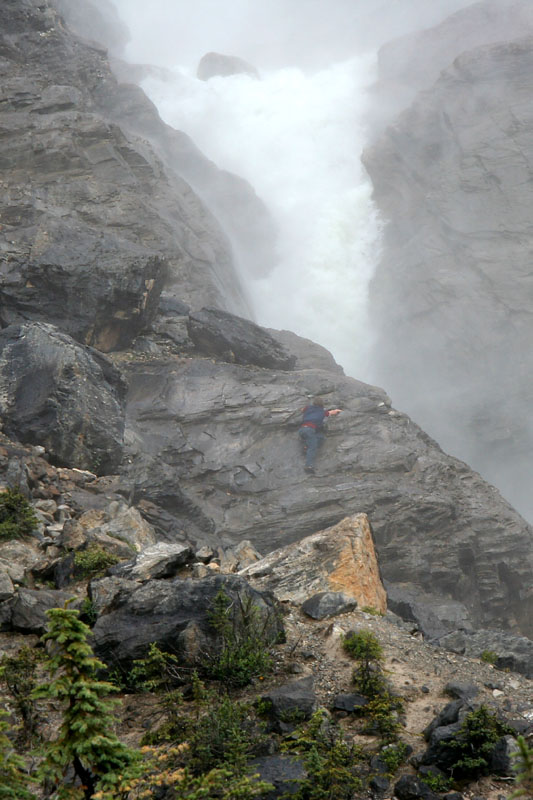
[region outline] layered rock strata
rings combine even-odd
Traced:
[[[336,524],[347,515],[365,512],[372,523],[382,576],[392,583],[408,581],[413,587],[463,602],[477,625],[488,619],[493,624],[530,631],[532,598],[529,593],[533,571],[532,530],[493,488],[461,462],[445,454],[409,417],[391,408],[387,395],[381,390],[333,372],[315,369],[278,371],[189,356],[150,362],[129,362],[123,366],[130,386],[127,401],[125,482],[136,503],[151,503],[151,523],[168,539],[185,535],[205,543],[234,543],[247,538],[263,554]],[[329,407],[341,407],[344,411],[330,422],[326,442],[320,454],[315,477],[306,475],[297,432],[301,408],[318,393]]]
[[[247,308],[234,273],[229,245],[215,220],[186,182],[175,174],[167,174],[150,146],[115,123],[107,110],[117,92],[117,83],[110,71],[106,52],[72,37],[51,4],[6,0],[2,8],[0,77],[2,120],[0,147],[1,182],[0,189],[1,259],[0,318],[3,325],[29,320],[47,320],[79,340],[106,352],[124,347],[155,317],[162,288],[197,307],[209,303],[242,311]]]
[[[2,214],[0,322],[17,326],[5,331],[3,374],[20,381],[20,406],[4,388],[4,421],[11,434],[36,446],[58,463],[80,468],[90,464],[90,454],[68,442],[72,436],[96,430],[114,440],[100,448],[114,455],[101,471],[94,494],[73,482],[67,497],[76,518],[63,527],[59,517],[45,527],[47,556],[37,575],[64,587],[71,579],[76,546],[89,510],[106,511],[112,503],[133,505],[149,524],[143,535],[151,545],[153,536],[173,546],[155,552],[157,572],[171,570],[177,545],[226,549],[247,539],[263,554],[330,527],[353,514],[366,513],[374,531],[376,551],[385,580],[462,604],[471,624],[507,628],[531,635],[532,529],[467,465],[446,455],[408,416],[393,409],[384,391],[346,377],[324,350],[291,334],[262,331],[220,309],[238,306],[242,299],[226,243],[216,223],[187,184],[166,171],[150,146],[119,127],[107,112],[121,95],[102,50],[74,38],[48,3],[10,0],[3,5],[0,70],[2,75]],[[344,412],[333,420],[314,476],[305,475],[297,431],[302,407],[317,393]],[[0,454],[1,477],[7,486],[20,486],[31,500],[67,495],[67,489],[50,487],[53,468],[43,462],[30,469],[9,440]],[[18,329],[30,342],[38,329],[49,341],[46,381],[35,381],[18,367],[10,337]],[[116,538],[132,526],[130,515],[112,529],[91,532],[91,540],[122,558],[130,543]],[[56,439],[43,421],[52,409],[51,426],[65,431]],[[93,377],[103,386],[107,403],[94,392]],[[4,595],[22,570],[2,581]],[[111,352],[113,365],[88,347]],[[128,383],[127,396],[122,400],[122,378]]]

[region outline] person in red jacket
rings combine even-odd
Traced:
[[[340,413],[342,409],[337,409],[325,410],[323,401],[320,397],[315,397],[310,405],[306,406],[302,409],[303,417],[298,433],[303,444],[306,457],[304,470],[307,472],[314,473],[314,464],[317,453],[324,440],[323,427],[324,420],[330,416],[334,416]]]

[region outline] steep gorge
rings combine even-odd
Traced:
[[[372,524],[382,574],[393,592],[425,593],[438,615],[449,600],[458,604],[445,609],[447,630],[465,626],[501,628],[532,636],[532,529],[499,494],[463,462],[445,454],[408,416],[392,407],[385,391],[345,376],[323,347],[285,332],[265,331],[231,314],[249,315],[222,227],[190,186],[202,171],[204,186],[229,186],[236,200],[224,212],[237,218],[245,208],[263,232],[270,225],[254,192],[239,179],[219,173],[184,136],[165,127],[139,89],[117,83],[102,47],[80,40],[69,31],[51,3],[9,0],[4,4],[0,51],[2,80],[0,158],[3,166],[1,220],[2,415],[5,432],[29,444],[44,445],[53,463],[108,474],[114,502],[119,496],[136,506],[165,541],[233,545],[247,538],[263,553],[334,524],[350,514],[366,512]],[[316,393],[344,411],[331,425],[316,477],[304,475],[296,434],[299,408]],[[80,390],[95,373],[106,401],[102,405]],[[110,465],[100,458],[106,441],[115,454]],[[401,342],[403,319],[386,336]],[[197,336],[200,325],[211,326],[211,336]],[[40,367],[31,358],[40,352]]]

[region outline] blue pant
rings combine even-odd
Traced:
[[[317,430],[308,426],[300,427],[298,432],[301,440],[306,448],[306,456],[305,467],[313,467],[318,449],[322,446],[324,439],[324,434]]]

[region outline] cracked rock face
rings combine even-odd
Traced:
[[[216,221],[180,175],[165,168],[182,147],[182,160],[207,187],[214,170],[179,133],[158,128],[156,113],[138,89],[118,87],[102,50],[73,38],[46,0],[3,0],[0,39],[0,226],[0,320],[5,336],[2,400],[7,434],[47,447],[55,462],[93,468],[95,454],[109,456],[99,467],[101,495],[86,487],[95,476],[66,481],[79,526],[87,509],[104,509],[127,498],[169,545],[206,545],[222,553],[246,539],[264,555],[363,512],[369,516],[383,579],[462,604],[473,625],[504,628],[532,635],[532,530],[498,493],[463,463],[446,455],[408,416],[393,409],[384,391],[346,377],[325,350],[292,334],[258,331],[258,352],[239,360],[232,343],[251,344],[230,314],[224,318],[231,335],[222,351],[191,341],[186,328],[200,307],[218,307],[243,315],[246,304],[234,275],[229,246]],[[487,139],[482,163],[467,158],[464,186],[450,167],[477,137],[478,111],[455,89],[483,81],[494,54],[500,54],[515,92],[516,108],[493,109],[519,142],[526,128],[531,56],[519,47],[487,51],[479,62],[462,61],[443,80],[443,94],[435,108],[415,110],[409,126],[392,132],[388,152],[394,160],[386,196],[403,216],[389,231],[402,255],[393,265],[400,289],[384,278],[373,303],[384,321],[389,291],[397,309],[384,333],[399,344],[398,359],[406,373],[422,352],[434,403],[440,398],[432,329],[461,355],[454,362],[470,376],[489,342],[491,358],[512,328],[517,352],[524,353],[524,376],[531,374],[523,344],[530,337],[526,282],[502,295],[487,338],[475,299],[494,312],[493,295],[485,291],[496,275],[494,258],[504,258],[500,239],[483,235],[493,184],[484,180],[492,149]],[[305,474],[297,431],[302,407],[316,394],[343,413],[332,419],[315,475]],[[443,231],[455,230],[455,253],[477,254],[452,273],[465,278],[447,294],[437,280],[411,265],[412,248],[438,244],[435,268],[446,267]],[[28,472],[25,461],[9,455],[18,445],[4,442],[0,451],[3,480],[47,500],[68,490],[51,484],[50,465]],[[416,196],[405,215],[400,195],[406,168],[442,187],[446,201]],[[515,282],[530,269],[518,244],[529,247],[524,210],[515,236],[511,212],[503,220],[516,257],[508,266]],[[527,186],[514,150],[510,171],[493,169],[511,206],[515,201],[510,182],[527,207]],[[411,130],[448,130],[441,108],[449,107],[457,135],[428,152]],[[132,591],[130,582],[118,578],[102,593],[101,608]],[[497,384],[506,426],[515,396],[504,379]],[[421,310],[418,320],[431,322],[413,332],[400,310],[411,303]],[[283,364],[262,361],[270,338],[282,343]],[[230,181],[239,213],[249,197],[238,180]],[[159,154],[137,136],[141,128],[159,141]],[[394,153],[394,135],[405,138],[404,163]],[[467,197],[459,219],[449,193]],[[123,448],[122,377],[128,384]],[[392,362],[383,384],[397,383],[398,371]],[[152,640],[151,619],[146,616],[142,644]],[[74,523],[68,532],[73,548],[80,532]],[[136,615],[124,616],[126,637]],[[155,582],[152,599],[156,608],[161,587]],[[491,417],[485,430],[502,430]],[[40,373],[33,356],[49,367]],[[18,340],[10,338],[14,330],[27,332]],[[251,218],[265,221],[258,206]],[[113,354],[105,358],[85,345]],[[34,343],[37,329],[47,342]],[[222,176],[220,199],[229,182]],[[513,302],[521,312],[508,317]],[[517,58],[528,68],[516,72]]]

